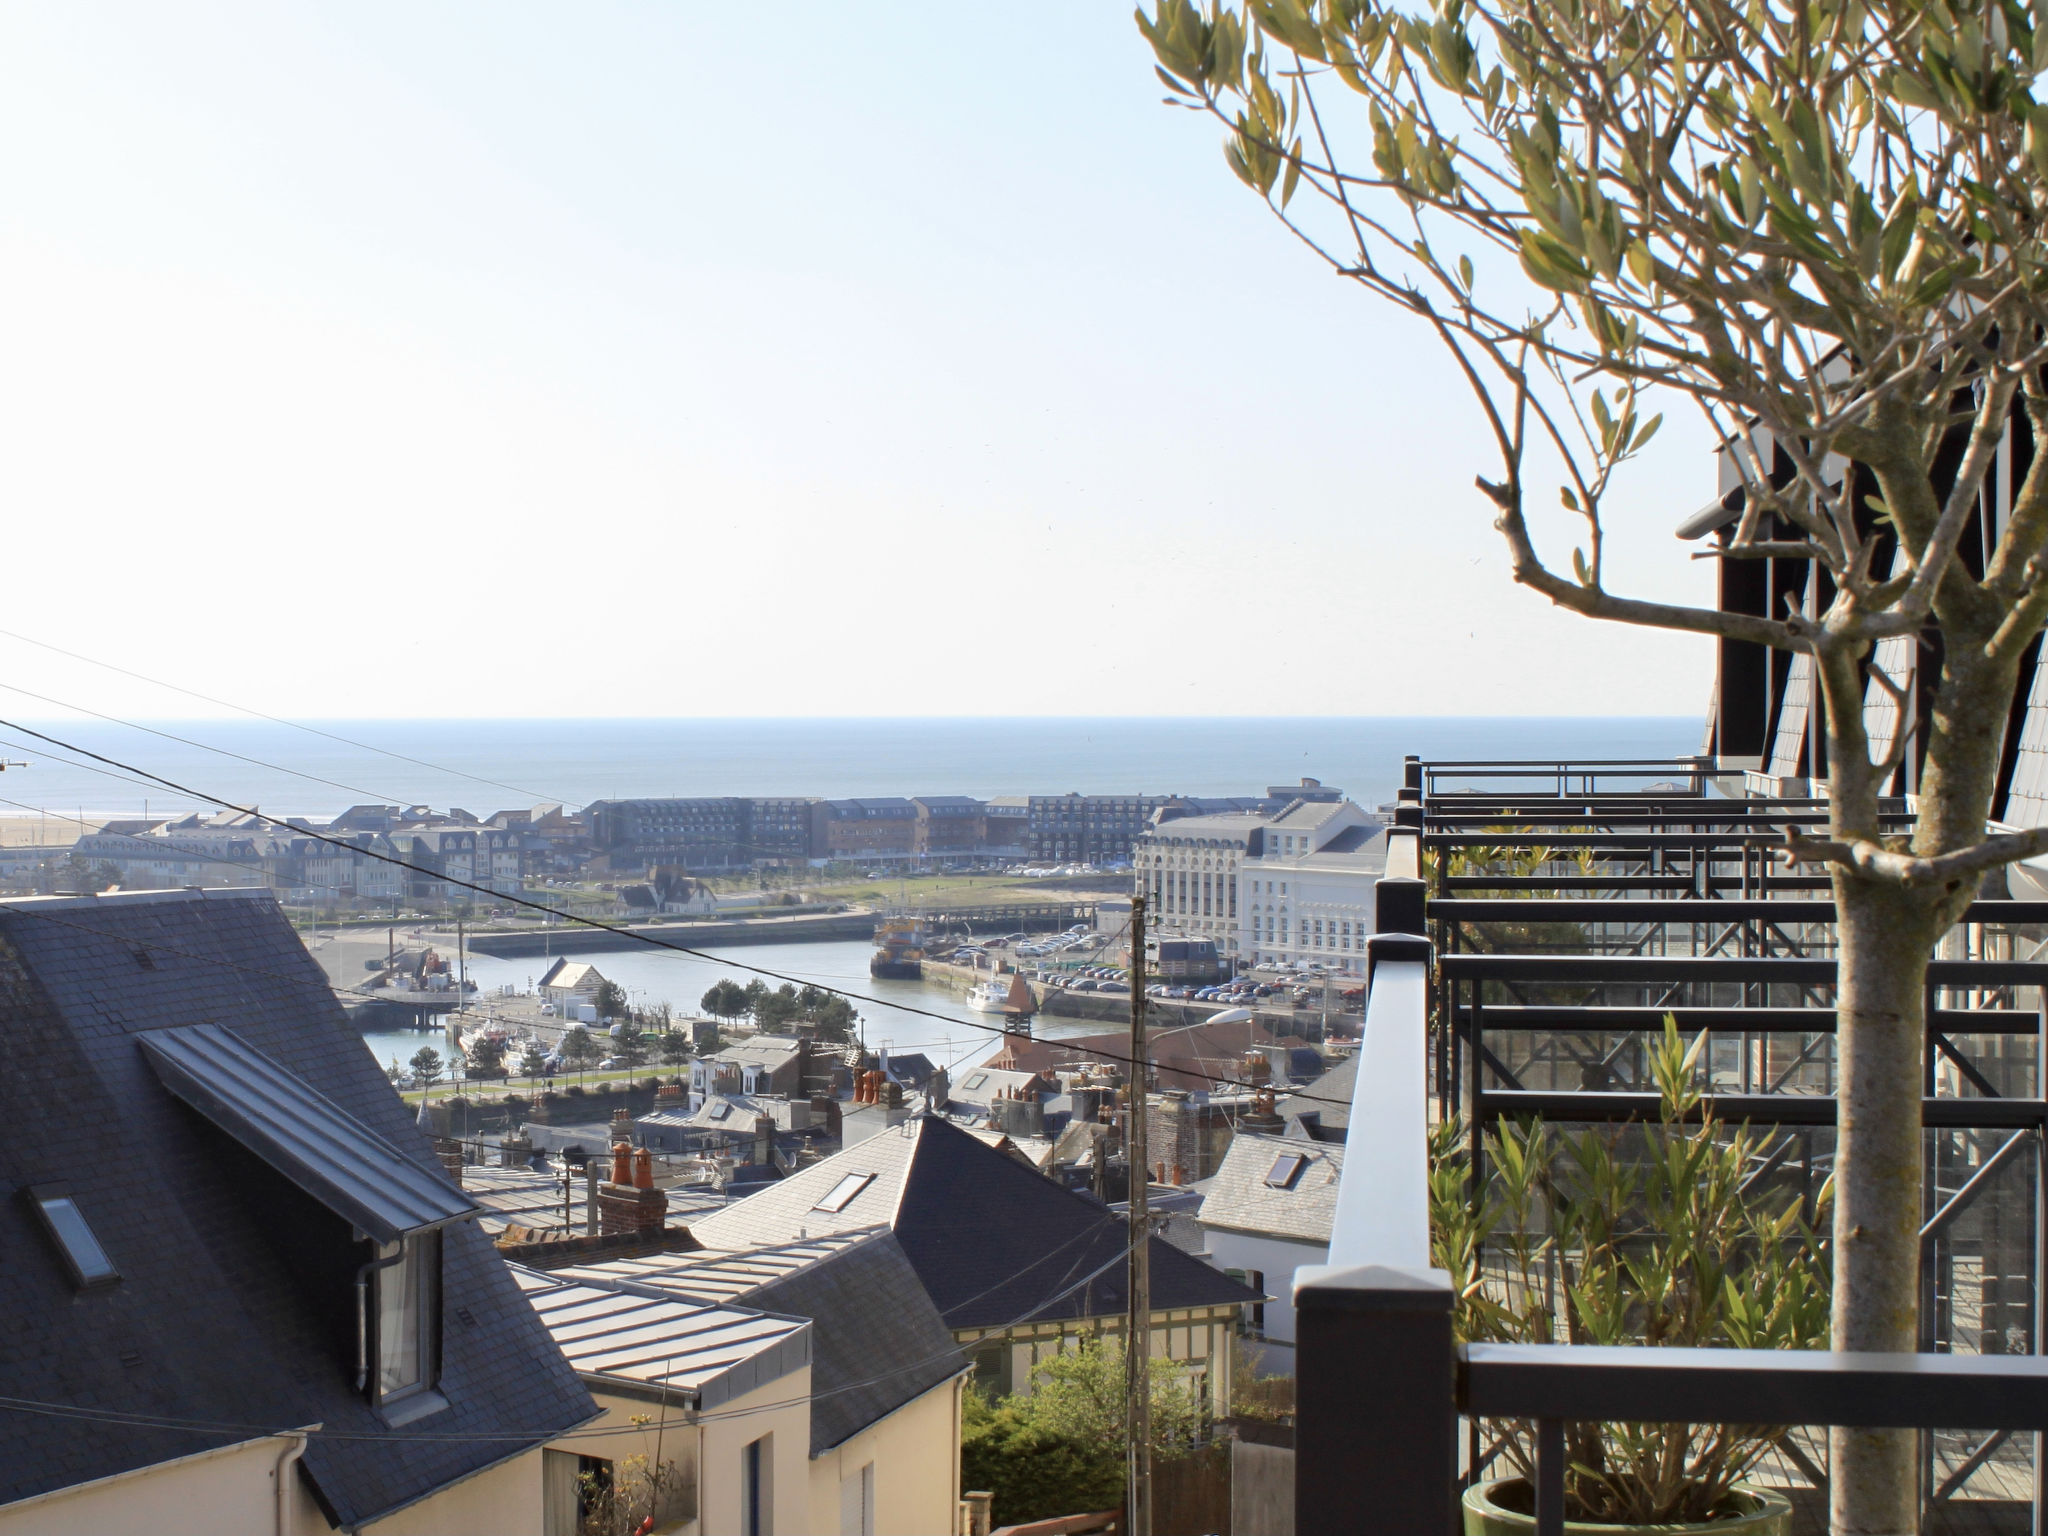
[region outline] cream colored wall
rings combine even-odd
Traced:
[[[663,1459],[680,1463],[678,1439],[694,1450],[697,1486],[697,1520],[674,1528],[679,1536],[699,1531],[715,1536],[741,1530],[742,1456],[747,1443],[773,1433],[774,1536],[812,1536],[808,1463],[811,1372],[807,1365],[692,1419],[673,1410],[661,1433]],[[655,1458],[657,1422],[631,1428],[634,1416],[653,1414],[658,1421],[661,1410],[644,1401],[606,1393],[600,1381],[584,1378],[604,1416],[577,1433],[554,1440],[548,1448],[620,1462],[635,1454]],[[541,1507],[537,1471],[533,1506]]]
[[[875,1536],[948,1536],[955,1528],[959,1491],[961,1397],[965,1373],[933,1388],[845,1442],[810,1461],[810,1536],[842,1536],[840,1483],[871,1461],[875,1468]]]
[[[537,1448],[458,1483],[383,1520],[360,1527],[364,1536],[541,1536],[543,1513],[541,1494],[541,1453]],[[301,1496],[309,1514],[300,1517],[300,1529],[307,1536],[327,1536],[331,1529],[317,1512],[310,1510],[312,1499]]]
[[[279,1438],[265,1438],[153,1466],[37,1499],[0,1506],[0,1536],[71,1536],[88,1531],[98,1536],[265,1536],[274,1531],[276,1514],[272,1475],[288,1442]]]

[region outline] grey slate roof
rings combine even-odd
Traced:
[[[438,1171],[423,1167],[347,1112],[219,1023],[149,1031],[138,1038],[167,1088],[327,1207],[381,1243],[476,1214],[477,1206]]]
[[[1020,1323],[1122,1315],[1127,1295],[1124,1229],[1101,1203],[1059,1185],[938,1116],[924,1115],[870,1138],[690,1226],[693,1236],[708,1247],[737,1250],[887,1222],[948,1329],[1006,1328]],[[1151,1245],[1151,1278],[1155,1309],[1228,1306],[1258,1299],[1256,1293],[1155,1238]],[[837,1213],[815,1210],[818,1202],[852,1172],[874,1174],[872,1180]]]
[[[1328,1246],[1346,1149],[1340,1144],[1305,1143],[1301,1140],[1240,1132],[1234,1139],[1216,1173],[1209,1179],[1197,1219],[1203,1228],[1220,1228]],[[1288,1188],[1274,1188],[1264,1181],[1281,1156],[1301,1156],[1307,1161]]]
[[[368,1252],[336,1218],[162,1087],[136,1037],[146,1031],[220,1022],[430,1172],[438,1166],[431,1148],[334,1000],[319,969],[267,894],[218,890],[0,902],[0,1034],[23,1069],[0,1075],[0,1376],[9,1397],[230,1427],[215,1431],[76,1422],[25,1411],[0,1411],[0,1504],[249,1438],[249,1427],[326,1426],[312,1437],[301,1466],[319,1501],[337,1523],[359,1524],[401,1508],[586,1421],[595,1408],[474,1222],[444,1229],[443,1408],[396,1438],[355,1390],[353,1274]],[[91,1292],[75,1292],[16,1189],[63,1179],[123,1277]]]
[[[1355,1053],[1335,1064],[1297,1093],[1283,1097],[1275,1104],[1276,1112],[1285,1118],[1290,1134],[1314,1141],[1341,1143],[1346,1139],[1350,1109],[1356,1089],[1357,1057]]]

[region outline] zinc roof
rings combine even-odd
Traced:
[[[220,1024],[199,1024],[144,1033],[138,1039],[167,1088],[317,1200],[380,1243],[475,1215],[478,1206],[445,1178],[425,1168],[348,1112]]]
[[[512,1265],[515,1280],[559,1349],[587,1383],[689,1393],[699,1408],[711,1409],[810,1364],[812,1326],[808,1319],[731,1306],[706,1305],[669,1297],[580,1282]]]

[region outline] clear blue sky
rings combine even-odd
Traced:
[[[1706,703],[1708,645],[1563,617],[1515,587],[1471,477],[1488,466],[1471,412],[1421,336],[1316,267],[1224,169],[1214,126],[1165,108],[1125,6],[762,6],[655,4],[13,5],[0,12],[0,476],[11,581],[3,625],[290,716],[508,715],[1692,713]],[[1668,531],[1712,491],[1702,435],[1674,422],[1638,475],[1610,557],[1611,585],[1703,597],[1708,576]],[[192,716],[200,707],[0,639],[0,679],[119,713]]]

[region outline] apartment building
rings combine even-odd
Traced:
[[[1233,809],[1216,814],[1185,814],[1181,806],[1163,808],[1152,826],[1136,840],[1133,857],[1137,890],[1147,898],[1150,935],[1156,938],[1209,939],[1226,959],[1239,953],[1240,935],[1238,871],[1269,818],[1260,811]]]
[[[1237,952],[1257,963],[1319,963],[1338,971],[1363,973],[1366,937],[1373,931],[1373,892],[1385,866],[1384,830],[1375,817],[1349,802],[1296,804],[1261,827],[1239,869]]]
[[[914,858],[917,829],[917,809],[910,800],[899,796],[825,801],[824,858],[858,862],[905,862]]]
[[[926,795],[911,798],[916,818],[913,849],[923,859],[973,855],[985,847],[986,820],[982,801],[970,797],[954,795]]]
[[[1110,865],[1129,864],[1135,845],[1154,813],[1173,797],[1154,795],[1088,795],[1072,792],[1062,795],[1028,795],[1025,855],[1034,860],[1062,863],[1075,862]]]
[[[608,858],[615,868],[671,864],[694,870],[721,870],[746,866],[746,801],[732,797],[692,797],[597,801],[584,809],[593,851]]]

